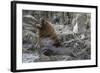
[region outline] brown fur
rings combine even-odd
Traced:
[[[51,24],[51,23],[43,19],[42,19],[40,23],[41,27],[40,29],[39,27],[39,36],[40,40],[44,38],[49,38],[54,41],[54,46],[58,47],[59,45],[60,47],[60,43],[55,30]]]

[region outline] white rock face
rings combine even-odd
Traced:
[[[39,59],[39,55],[36,53],[23,53],[22,58],[22,62],[25,63],[29,63],[33,62],[37,59]]]
[[[78,33],[78,26],[77,21],[73,28],[73,33]]]

